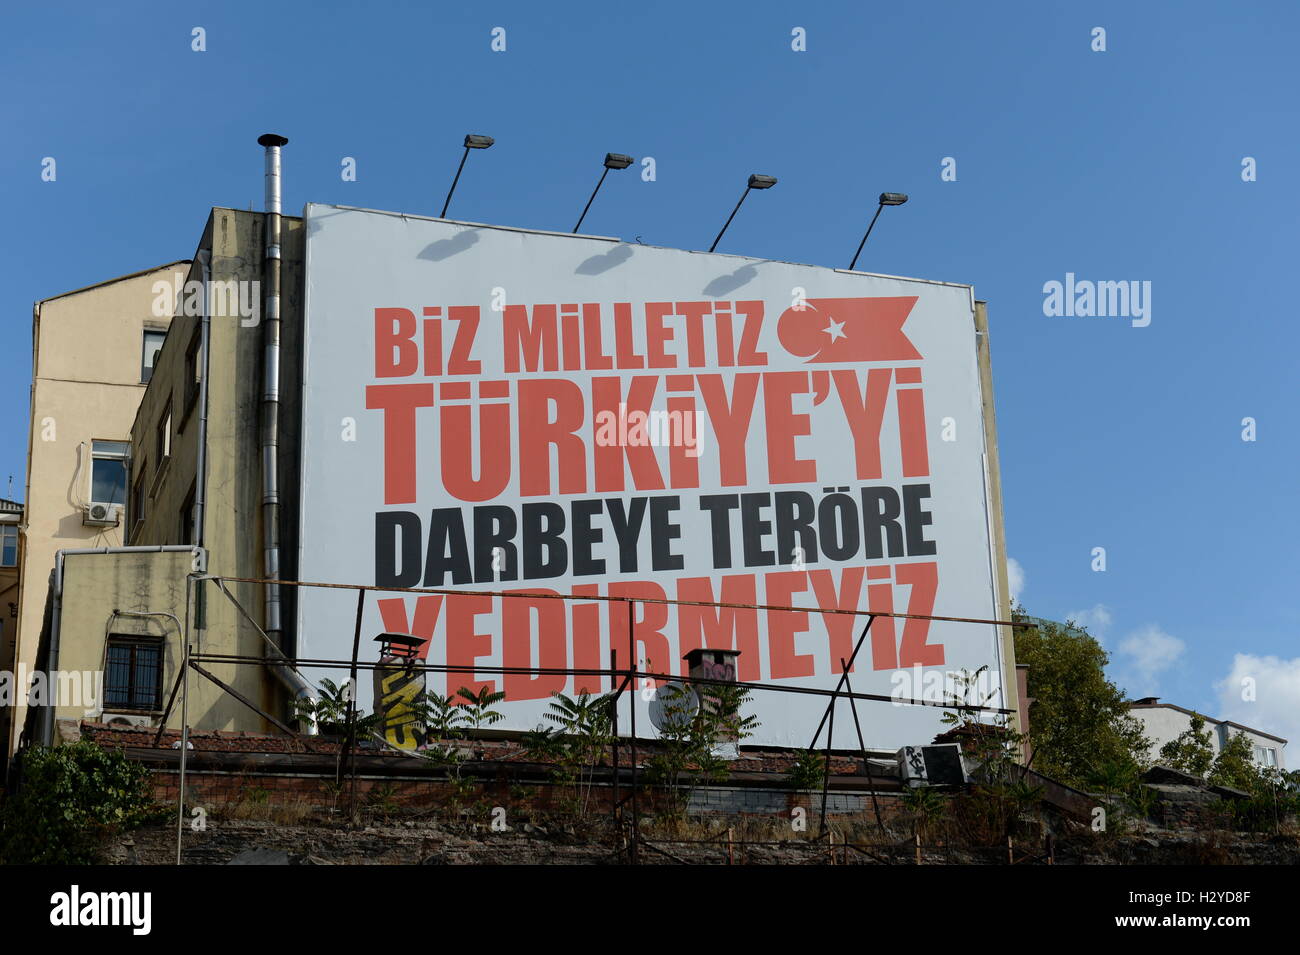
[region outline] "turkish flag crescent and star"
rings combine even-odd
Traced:
[[[786,309],[779,319],[777,331],[781,344],[791,355],[802,357],[809,363],[916,360],[923,358],[903,332],[903,326],[917,300],[915,296],[901,297],[843,298],[815,298]]]

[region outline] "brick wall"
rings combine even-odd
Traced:
[[[186,769],[186,805],[218,812],[240,805],[264,805],[268,808],[321,812],[346,806],[352,782],[345,776],[338,792],[332,776]],[[798,805],[813,814],[820,812],[821,794],[778,788],[712,786],[696,789],[690,796],[688,812],[703,814],[785,815]],[[447,780],[359,776],[355,783],[359,806],[380,802],[393,809],[431,808],[448,805],[456,791]],[[474,781],[460,802],[465,805],[482,802],[541,812],[565,810],[572,796],[571,788],[544,782],[516,782],[504,776],[495,780]],[[861,814],[874,812],[869,793],[831,792],[826,803],[828,814]],[[165,805],[176,805],[179,793],[179,771],[170,769],[153,770],[153,798]],[[609,785],[596,785],[591,792],[588,809],[593,812],[607,812],[614,792]],[[897,794],[881,793],[876,798],[883,818],[892,819],[903,813]],[[645,786],[639,796],[643,810],[652,810],[666,798],[661,790]]]

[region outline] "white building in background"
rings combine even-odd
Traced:
[[[1159,702],[1159,697],[1145,697],[1129,705],[1130,714],[1144,723],[1145,734],[1152,742],[1150,753],[1151,759],[1158,759],[1160,749],[1167,743],[1176,739],[1190,728],[1194,711],[1172,704]],[[1256,763],[1263,767],[1285,769],[1284,750],[1288,740],[1229,720],[1216,720],[1202,714],[1205,721],[1205,730],[1209,732],[1211,747],[1216,755],[1226,746],[1232,736],[1243,732],[1250,741]]]

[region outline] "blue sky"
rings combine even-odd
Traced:
[[[751,171],[779,176],[778,187],[749,199],[719,251],[844,267],[882,190],[909,192],[911,203],[883,214],[859,268],[969,283],[989,302],[1009,553],[1023,570],[1022,602],[1037,616],[1085,616],[1115,655],[1113,673],[1134,696],[1150,694],[1300,738],[1300,561],[1297,557],[1297,329],[1293,292],[1300,148],[1294,44],[1300,9],[1289,3],[521,4],[180,2],[124,6],[27,4],[9,8],[0,48],[0,194],[5,212],[0,285],[0,487],[23,491],[32,301],[192,254],[210,205],[261,206],[260,132],[285,133],[286,211],[312,200],[436,215],[468,131],[495,135],[497,147],[472,157],[451,212],[467,219],[560,230],[571,228],[609,150],[656,159],[656,182],[612,172],[583,229],[668,246],[706,249]],[[1137,329],[1126,319],[1045,317],[1043,285],[1070,272],[1082,279],[1151,281],[1151,325]],[[1258,679],[1257,701],[1240,701],[1239,677]],[[342,157],[356,157],[358,181],[340,181]],[[41,182],[41,159],[57,159],[58,181]],[[492,27],[506,28],[506,52],[490,50]],[[207,52],[191,51],[193,27],[206,29]],[[940,180],[943,158],[956,159],[957,181]],[[1106,572],[1091,570],[1093,547],[1106,548]],[[1257,181],[1242,181],[1243,157],[1257,160]],[[806,29],[807,51],[791,50],[793,28]],[[1093,52],[1092,28],[1106,29],[1106,52]],[[1257,441],[1241,440],[1244,417],[1256,419]]]

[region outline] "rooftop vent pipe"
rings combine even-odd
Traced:
[[[260,429],[263,488],[262,504],[263,524],[264,577],[273,582],[266,584],[264,631],[282,654],[284,645],[279,584],[279,544],[278,439],[280,342],[281,244],[281,149],[289,140],[277,134],[267,133],[258,138],[258,143],[265,148],[265,231],[263,331],[263,388]],[[286,663],[274,666],[274,672],[296,700],[315,700],[316,692],[301,674]],[[308,733],[316,733],[316,723],[308,722]]]

